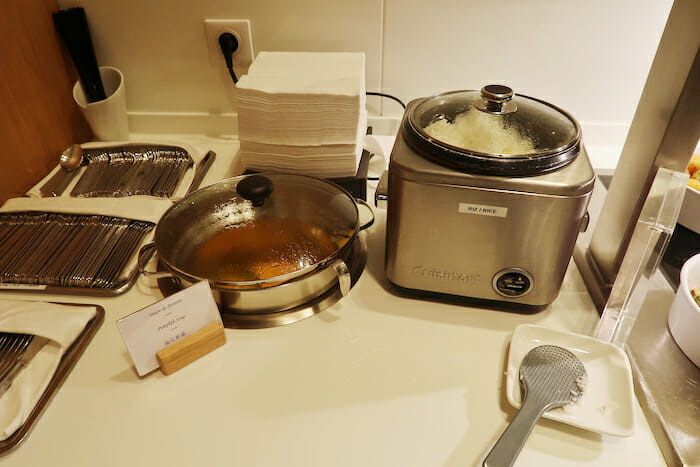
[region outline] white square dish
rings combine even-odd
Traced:
[[[700,341],[698,337],[700,333],[700,307],[693,297],[691,290],[700,287],[700,254],[697,254],[687,260],[682,267],[680,275],[680,283],[670,309],[668,317],[668,327],[674,340],[681,350],[696,366],[700,367]]]
[[[700,191],[688,186],[685,195],[678,218],[678,223],[691,230],[696,233],[700,233]]]
[[[514,331],[510,345],[507,368],[506,396],[510,404],[518,409],[521,405],[521,391],[519,371],[522,360],[531,349],[540,345],[555,345],[565,348],[575,354],[583,363],[587,373],[587,381],[582,397],[576,402],[544,413],[543,417],[565,423],[595,432],[616,436],[629,436],[633,434],[636,422],[634,406],[634,394],[630,363],[625,353],[619,347],[587,336],[555,330],[533,325],[520,325]]]

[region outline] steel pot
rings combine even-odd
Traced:
[[[346,264],[359,231],[371,226],[375,217],[361,224],[358,203],[371,210],[364,201],[355,199],[346,191],[331,182],[313,177],[288,174],[256,174],[227,179],[190,194],[171,207],[161,218],[156,228],[154,241],[140,250],[139,267],[145,275],[174,276],[187,286],[206,279],[210,284],[218,304],[230,312],[245,313],[259,313],[283,311],[307,302],[339,283],[341,293],[346,294],[350,288],[350,274]],[[153,248],[167,271],[163,274],[146,271],[144,266]]]

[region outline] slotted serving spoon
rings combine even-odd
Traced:
[[[525,392],[521,408],[491,450],[483,462],[483,467],[508,467],[512,466],[534,426],[544,412],[576,401],[581,397],[586,380],[586,371],[581,361],[571,352],[561,347],[550,345],[541,345],[530,350],[523,360],[520,369],[520,378]]]

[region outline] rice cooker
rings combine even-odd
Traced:
[[[559,108],[536,98],[515,94],[507,86],[489,85],[478,91],[455,91],[409,102],[391,156],[389,167],[376,196],[387,199],[387,224],[385,269],[389,280],[399,288],[537,306],[547,305],[557,297],[579,232],[587,225],[587,207],[594,183],[594,173],[582,143],[580,126],[571,115]]]

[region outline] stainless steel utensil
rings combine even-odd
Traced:
[[[77,145],[72,145],[70,154],[64,153],[61,157],[60,163],[64,170],[68,172],[64,176],[61,181],[56,187],[53,196],[60,196],[71,182],[77,173],[78,169],[83,163],[83,152],[81,146]]]
[[[85,151],[86,170],[71,192],[71,196],[88,197],[119,197],[137,195],[147,195],[167,198],[173,195],[187,170],[193,160],[184,148],[172,146],[130,144],[123,146],[89,149]]]
[[[9,372],[0,379],[0,397],[7,391],[20,371],[27,366],[32,359],[43,347],[50,339],[36,335],[31,337],[31,341],[26,348],[14,363]]]
[[[130,263],[134,262],[139,246],[154,227],[152,223],[106,216],[27,212],[0,215],[0,282],[6,288],[12,288],[12,284],[49,286],[66,287],[76,290],[100,289],[115,290],[126,282]],[[2,342],[0,338],[0,360],[2,357]]]
[[[8,373],[21,354],[26,348],[31,340],[32,336],[27,334],[9,333],[2,333],[0,352],[0,380]]]
[[[199,188],[204,177],[208,171],[215,159],[216,155],[214,151],[209,151],[204,157],[196,168],[194,176],[191,184],[186,194],[187,195],[195,191]]]
[[[586,371],[581,361],[569,351],[561,347],[550,345],[542,345],[530,350],[523,360],[520,370],[520,377],[524,391],[524,400],[519,411],[488,454],[483,463],[483,467],[509,467],[513,464],[535,424],[545,411],[574,402],[581,397],[586,380]]]
[[[61,169],[48,181],[40,188],[40,192],[43,197],[52,196],[60,196],[72,179],[76,172],[74,171],[82,164],[82,150],[81,146],[77,144],[73,144],[61,154],[59,162]]]

